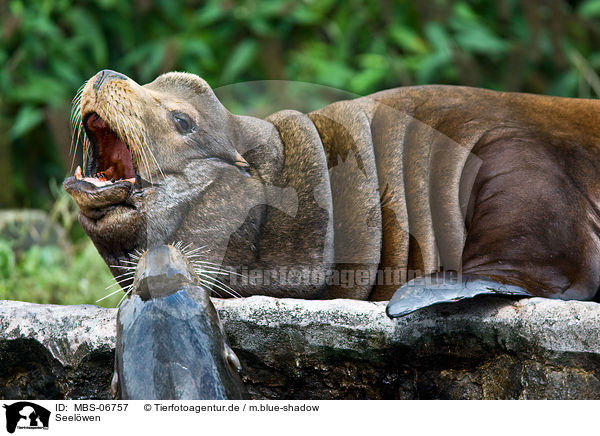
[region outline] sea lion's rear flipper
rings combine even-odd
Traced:
[[[514,285],[502,284],[484,277],[465,274],[460,275],[453,272],[444,272],[417,278],[406,283],[398,289],[389,302],[386,309],[387,315],[392,318],[402,317],[422,308],[437,304],[454,302],[485,294],[519,296],[535,296],[524,289]]]

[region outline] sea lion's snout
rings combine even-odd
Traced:
[[[114,394],[122,399],[181,399],[243,399],[248,395],[238,374],[241,369],[240,361],[227,343],[218,314],[209,296],[209,290],[194,283],[198,281],[192,264],[187,259],[185,251],[171,245],[160,245],[147,250],[137,262],[132,295],[120,306],[117,317],[117,336],[115,370],[112,386]]]
[[[126,76],[113,70],[105,69],[96,74],[94,82],[93,87],[96,92],[99,91],[103,84],[116,79],[125,80],[129,79]]]
[[[192,275],[193,268],[189,264],[184,255],[177,249],[169,245],[161,245],[150,249],[142,255],[138,263],[134,281],[133,289],[144,301],[151,299],[162,298],[172,294],[186,284],[192,283],[195,279]]]

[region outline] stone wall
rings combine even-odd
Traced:
[[[253,398],[292,399],[422,399],[445,398],[453,399],[580,398],[600,398],[600,305],[592,302],[567,302],[534,298],[517,301],[496,297],[480,297],[470,301],[428,308],[399,320],[391,320],[385,316],[385,304],[347,300],[313,301],[257,297],[233,300],[214,300],[232,346],[243,364],[243,378]],[[113,369],[116,310],[90,306],[63,306],[41,305],[12,301],[0,301],[0,397],[4,399],[30,398],[47,399],[111,398],[108,391]]]

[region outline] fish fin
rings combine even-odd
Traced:
[[[440,272],[414,279],[401,286],[392,297],[386,308],[387,315],[392,318],[402,317],[420,309],[437,304],[454,302],[474,297],[478,295],[505,295],[530,297],[535,295],[518,286],[500,283],[485,277],[466,274],[459,274],[455,272]]]
[[[242,371],[242,366],[239,360],[239,359],[235,353],[230,347],[228,344],[225,344],[225,355],[228,362],[231,366],[233,368],[239,373]]]

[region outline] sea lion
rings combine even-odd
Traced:
[[[599,224],[600,102],[449,86],[426,86],[399,88],[329,105],[307,114],[286,110],[261,119],[228,113],[204,80],[187,73],[166,73],[143,87],[119,73],[104,70],[87,82],[76,105],[86,147],[84,170],[63,182],[80,209],[80,222],[116,275],[136,251],[182,239],[204,249],[203,260],[234,267],[243,277],[222,280],[242,295],[263,294],[279,297],[387,300],[400,288],[387,312],[393,317],[432,302],[416,289],[445,289],[434,301],[451,301],[483,292],[501,292],[569,299],[592,299],[598,290],[600,273]],[[415,277],[430,277],[433,286],[408,281]]]
[[[210,291],[205,287],[198,286],[199,277],[193,266],[179,248],[169,245],[162,245],[150,249],[141,256],[135,269],[135,276],[129,294],[119,309],[117,319],[117,338],[115,362],[115,374],[112,385],[113,393],[121,399],[192,400],[243,399],[248,396],[237,373],[241,368],[238,358],[226,342],[224,332],[217,313],[210,299]]]

